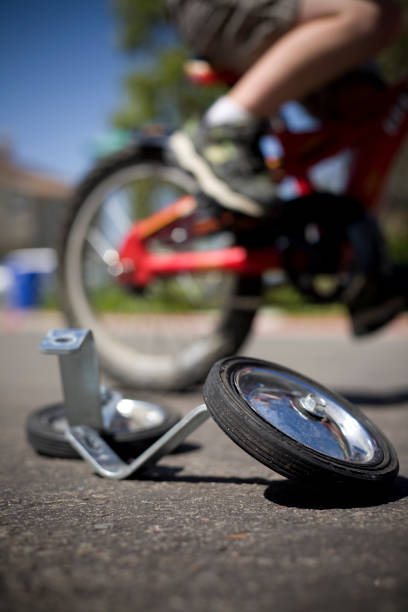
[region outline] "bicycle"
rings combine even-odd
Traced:
[[[320,127],[311,131],[294,133],[280,120],[271,132],[280,142],[283,152],[279,158],[266,160],[274,180],[290,177],[297,193],[285,205],[281,220],[259,219],[225,209],[201,194],[193,176],[175,164],[164,133],[139,133],[130,147],[103,160],[80,184],[72,201],[59,250],[59,281],[62,307],[71,326],[92,328],[102,367],[112,376],[132,387],[165,390],[183,389],[203,379],[214,361],[237,352],[248,335],[257,311],[261,305],[265,276],[272,270],[283,271],[293,285],[311,300],[329,303],[343,299],[358,274],[361,248],[376,253],[381,249],[375,223],[369,223],[354,240],[348,229],[375,211],[388,176],[408,131],[408,78],[388,87],[378,76],[366,73],[365,77],[338,91],[330,103],[336,119],[322,120]],[[353,152],[348,181],[342,194],[318,193],[310,176],[311,167],[345,150]],[[195,79],[206,82],[213,79],[210,73],[202,73]]]

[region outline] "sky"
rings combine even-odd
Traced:
[[[73,183],[84,174],[92,162],[92,152],[95,141],[110,130],[110,117],[119,107],[124,95],[121,82],[126,73],[136,65],[136,60],[125,55],[117,45],[118,30],[109,0],[2,0],[0,6],[0,141],[6,141],[11,145],[14,156],[23,165]]]

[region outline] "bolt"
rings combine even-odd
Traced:
[[[300,399],[300,404],[304,410],[316,417],[324,417],[325,413],[324,408],[327,404],[326,400],[324,398],[315,396],[313,393],[309,393],[309,394]]]

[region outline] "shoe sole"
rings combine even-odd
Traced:
[[[265,214],[261,205],[241,194],[233,191],[227,184],[214,175],[210,167],[202,157],[197,152],[191,139],[184,132],[175,132],[169,139],[170,148],[175,155],[179,164],[185,169],[191,172],[195,177],[203,191],[218,202],[224,207],[253,217],[261,217]]]
[[[352,328],[355,336],[362,336],[376,331],[383,327],[404,311],[407,305],[405,299],[397,296],[380,305],[375,306],[360,313],[356,313],[351,317],[352,321]]]

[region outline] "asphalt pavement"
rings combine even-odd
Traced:
[[[405,612],[408,606],[408,319],[401,319],[382,333],[357,343],[350,338],[343,322],[265,317],[242,352],[294,368],[343,394],[361,407],[393,443],[400,459],[400,474],[393,488],[379,499],[359,499],[308,490],[277,475],[243,452],[210,420],[194,432],[179,452],[165,457],[134,480],[113,481],[97,477],[83,460],[52,459],[37,455],[25,440],[24,423],[31,410],[62,400],[57,358],[38,354],[38,344],[48,329],[61,326],[60,319],[43,315],[17,320],[0,318],[0,570],[0,611],[103,612],[107,611],[214,612],[360,611]],[[200,387],[181,394],[136,393],[136,398],[147,398],[184,414],[202,401]]]

